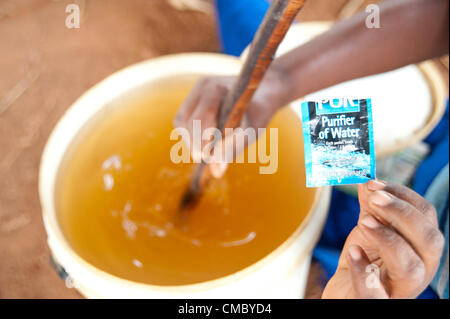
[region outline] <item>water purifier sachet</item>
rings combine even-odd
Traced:
[[[372,108],[371,99],[331,99],[315,102],[310,101],[302,103],[302,115],[307,187],[313,187],[362,183],[375,178],[375,155],[373,135]]]

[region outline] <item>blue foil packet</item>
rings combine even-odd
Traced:
[[[357,100],[347,99],[334,99],[315,102],[302,102],[302,115],[307,187],[314,187],[362,183],[375,178],[375,155],[373,133],[372,108],[371,99],[361,99]]]

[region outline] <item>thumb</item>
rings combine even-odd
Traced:
[[[233,162],[236,157],[244,151],[248,141],[244,132],[241,128],[233,130],[231,134],[225,136],[224,139],[219,140],[214,147],[213,154],[210,161],[210,168],[212,173],[214,177],[218,178],[222,177],[226,170],[228,166],[228,164]],[[249,137],[250,141],[252,139]]]
[[[246,147],[257,140],[257,132],[254,128],[249,126],[247,115],[244,116],[239,127],[234,129],[227,128],[225,129],[224,138],[217,141],[216,145],[214,146],[212,159],[210,163],[210,169],[214,177],[219,178],[223,176],[228,166],[228,164],[233,162],[235,158],[245,151]]]
[[[216,178],[221,178],[224,174],[227,168],[228,164],[224,162],[214,162],[210,164],[210,168],[212,175]]]
[[[229,163],[232,163],[234,158],[234,134],[230,135],[231,136],[226,136],[224,140],[220,139],[215,145],[213,150],[213,154],[209,159],[208,165],[209,164],[212,175],[216,178],[220,178],[224,175]]]
[[[348,248],[346,255],[355,298],[368,299],[376,299],[389,298],[381,282],[379,274],[379,269],[377,265],[371,264],[365,252],[360,246],[355,245]]]

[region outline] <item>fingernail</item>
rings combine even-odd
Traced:
[[[377,191],[370,197],[370,201],[374,204],[380,206],[386,206],[391,202],[392,198],[389,194],[383,191]]]
[[[361,253],[358,247],[354,246],[350,246],[348,251],[349,253],[351,258],[355,261],[357,261],[361,259],[362,257]]]
[[[371,191],[383,190],[385,188],[386,184],[384,182],[377,180],[369,180],[367,184],[368,189]]]
[[[201,163],[202,159],[202,152],[201,152],[197,150],[194,150],[191,152],[194,163]]]
[[[371,229],[374,229],[380,226],[380,224],[373,216],[367,215],[369,216],[364,217],[361,221],[362,224],[367,227]]]
[[[211,163],[210,166],[211,171],[212,175],[216,178],[218,178],[222,177],[227,167],[227,163],[219,162],[215,163]]]

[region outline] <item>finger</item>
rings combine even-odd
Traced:
[[[217,120],[220,107],[227,92],[226,88],[221,86],[215,85],[210,86],[206,86],[205,91],[201,97],[196,108],[193,112],[191,116],[188,120],[190,122],[194,120],[201,120],[202,130],[203,131],[209,128],[217,128]]]
[[[218,163],[212,163],[210,164],[210,168],[212,175],[216,178],[221,178],[225,173],[227,169],[228,165],[228,163],[220,162],[216,162]]]
[[[435,225],[438,225],[436,212],[434,206],[420,195],[411,189],[403,185],[381,181],[369,181],[366,185],[367,189],[372,192],[379,190],[383,190],[409,203],[426,216],[430,222],[431,222]]]
[[[388,271],[389,278],[393,280],[407,280],[411,282],[424,282],[426,274],[426,269],[422,260],[416,253],[406,240],[395,231],[389,227],[382,224],[375,218],[369,215],[362,219],[358,225],[362,234],[375,249],[377,249],[379,255],[386,267]]]
[[[222,139],[222,133],[218,129],[214,129],[210,128],[205,130],[206,136],[210,136],[212,138],[208,138],[212,141],[210,143],[206,144],[202,151],[203,157],[203,161],[208,164],[210,171],[215,178],[219,178],[223,176],[226,170],[228,165],[222,157],[222,154],[218,154],[216,148],[218,143],[221,143]]]
[[[203,87],[207,81],[206,78],[201,78],[195,85],[186,99],[182,103],[178,112],[174,120],[174,127],[183,127],[187,128],[187,124],[188,120],[191,116],[201,97],[203,91]]]
[[[373,192],[373,191],[385,189],[384,188],[386,184],[382,181],[376,180],[369,180],[369,181],[363,184],[358,184],[358,199],[360,206],[360,212],[359,219],[358,221],[370,214],[368,211],[369,210],[369,206],[368,201],[369,201],[369,197]],[[380,221],[384,222],[383,220]]]
[[[222,144],[218,144],[218,147],[215,149],[222,147],[222,151],[227,150],[232,150],[233,159],[237,157],[245,150],[247,146],[256,141],[257,137],[257,133],[255,129],[251,127],[243,128],[243,125],[246,125],[245,121],[246,116],[244,116],[242,126],[225,133],[225,138],[222,142]],[[232,160],[231,156],[227,156],[225,161],[229,162]],[[256,162],[256,158],[252,158],[247,162]]]
[[[346,257],[352,283],[356,298],[374,299],[389,298],[381,282],[377,265],[371,264],[367,256],[361,247],[355,245],[349,247],[347,251]]]
[[[210,165],[211,172],[214,177],[219,178],[224,175],[229,163],[232,163],[235,157],[234,148],[234,138],[236,134],[232,133],[227,136],[226,135],[224,139],[220,138],[216,143],[213,148],[210,159],[208,157],[208,162]]]
[[[372,192],[368,190],[367,184],[371,181],[368,182],[363,184],[358,184],[358,199],[360,206],[360,211],[359,220],[363,218],[368,214],[369,214],[367,211],[369,206],[368,204],[368,200],[369,196]],[[383,187],[384,189],[384,184]]]
[[[194,158],[195,159],[199,157],[201,158],[203,150],[206,144],[210,143],[214,136],[215,133],[211,134],[211,129],[215,129],[216,125],[217,114],[220,108],[224,96],[227,91],[223,88],[213,85],[211,86],[206,86],[205,91],[202,95],[195,110],[188,120],[188,129],[193,140],[191,145],[192,145],[191,151]],[[193,131],[198,128],[198,132]],[[196,124],[195,121],[199,121]]]
[[[213,158],[211,166],[211,171],[215,177],[221,177],[225,172],[229,163],[232,163],[235,158],[237,162],[244,160],[244,157],[237,157],[242,154],[247,146],[257,140],[257,135],[256,130],[248,126],[246,117],[245,115],[240,127],[235,129],[225,129],[225,138],[217,142],[214,148],[213,154]],[[251,158],[249,154],[247,161],[249,163],[256,163],[256,158]]]
[[[423,260],[427,267],[428,271],[433,271],[436,266],[436,260],[440,259],[444,244],[444,240],[443,236],[437,227],[432,223],[419,211],[409,203],[392,195],[384,191],[375,191],[369,197],[370,213],[374,213],[378,217],[384,220],[403,237],[408,241],[417,253]]]
[[[217,178],[219,178],[223,176],[227,168],[229,163],[232,163],[235,158],[242,153],[248,143],[248,139],[240,129],[238,132],[235,132],[230,135],[226,136],[224,140],[218,141],[214,148],[211,162],[210,166],[212,174]]]
[[[384,189],[386,185],[383,181],[377,180],[369,180],[369,181],[363,184],[358,184],[358,196],[360,203],[367,203],[368,197],[372,192],[378,190],[382,190]]]

